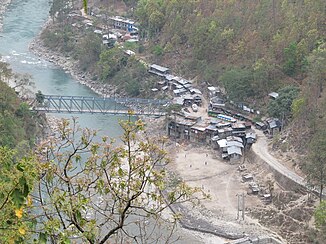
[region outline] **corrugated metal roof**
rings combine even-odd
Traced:
[[[231,146],[227,148],[227,151],[228,155],[237,154],[242,156],[241,148],[240,148],[236,146]]]
[[[219,147],[223,148],[227,146],[227,142],[226,139],[220,139],[222,140],[218,140],[217,142],[219,146]]]
[[[241,137],[233,136],[229,136],[225,139],[227,139],[227,141],[237,141],[241,143],[243,143],[243,139],[242,141]]]
[[[151,68],[159,71],[165,73],[163,72],[169,71],[169,68],[164,67],[154,64],[153,64],[149,67]]]
[[[235,147],[243,148],[244,147],[243,144],[237,141],[227,141],[227,146],[230,147],[237,146]]]
[[[279,96],[279,94],[275,92],[272,92],[268,94],[269,96],[275,99]]]

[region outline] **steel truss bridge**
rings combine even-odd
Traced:
[[[31,110],[49,113],[89,113],[96,114],[94,113],[107,114],[120,114],[124,115],[129,114],[137,115],[158,116],[164,116],[166,113],[166,107],[170,104],[169,100],[148,99],[134,98],[121,98],[103,97],[105,98],[97,97],[71,96],[43,95],[42,103],[35,102]]]

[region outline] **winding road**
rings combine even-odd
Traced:
[[[255,132],[257,136],[257,142],[253,144],[252,148],[253,152],[263,160],[271,167],[277,171],[281,174],[295,182],[304,187],[307,187],[306,182],[303,177],[300,176],[287,168],[268,152],[268,145],[266,137],[263,133],[262,131],[256,130],[255,131]]]

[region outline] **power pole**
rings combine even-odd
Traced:
[[[240,220],[244,220],[245,214],[245,196],[243,192],[242,194],[238,194],[236,195],[237,197],[237,219]]]

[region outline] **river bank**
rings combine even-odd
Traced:
[[[81,71],[76,60],[73,60],[73,58],[62,55],[62,53],[56,52],[44,46],[42,41],[40,37],[42,31],[46,28],[51,25],[51,19],[49,18],[47,22],[43,26],[41,31],[31,43],[30,42],[29,48],[34,54],[58,66],[64,70],[68,73],[77,81],[82,84],[86,86],[101,96],[108,97],[113,95],[117,96],[116,92],[116,88],[110,85],[106,84],[102,84],[98,82],[92,80],[92,76],[87,72]]]

